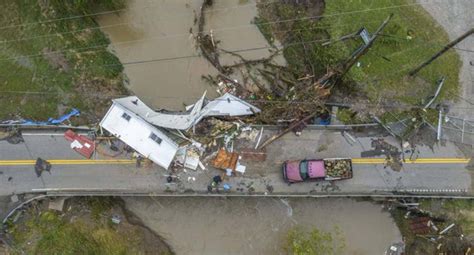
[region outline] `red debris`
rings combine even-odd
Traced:
[[[242,156],[242,160],[247,161],[255,161],[262,162],[266,160],[267,154],[264,147],[264,149],[260,150],[248,149],[244,149],[240,150],[240,155]]]
[[[76,133],[71,130],[67,130],[64,135],[65,139],[71,142],[71,148],[73,149],[80,154],[87,158],[91,157],[95,150],[95,144],[92,140],[85,136],[76,134]]]
[[[431,230],[430,223],[430,218],[428,217],[419,217],[417,218],[411,219],[410,223],[410,227],[411,231],[415,234],[420,234],[422,235],[429,234]]]

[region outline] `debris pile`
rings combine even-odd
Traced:
[[[361,154],[361,157],[365,157],[386,156],[386,167],[390,167],[393,171],[401,171],[403,164],[402,156],[402,152],[395,146],[388,143],[382,138],[378,138],[376,139],[372,139],[371,144],[372,150],[363,151]]]
[[[201,144],[196,142],[194,143],[180,147],[178,150],[172,165],[172,169],[176,171],[179,167],[183,167],[187,169],[196,170],[198,167],[204,170],[206,169],[202,162],[199,159],[203,156],[204,150]]]
[[[37,158],[34,168],[35,172],[38,178],[39,177],[40,177],[44,171],[45,171],[51,174],[51,164],[47,161],[41,158]]]
[[[351,175],[350,168],[351,170],[351,161],[349,160],[337,160],[326,159],[324,162],[326,171],[326,175],[332,177],[345,178],[349,178]]]
[[[392,200],[386,201],[388,204],[388,208],[391,212],[402,233],[403,239],[402,246],[406,246],[407,254],[469,254],[473,246],[472,240],[465,235],[459,221],[451,215],[447,214],[442,205],[446,201],[436,200],[400,199],[402,200]],[[391,252],[389,254],[399,255],[403,253]]]

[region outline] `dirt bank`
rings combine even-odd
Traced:
[[[343,199],[330,200],[324,199],[290,199],[286,200],[253,198],[214,198],[210,199],[202,198],[137,198],[124,198],[127,208],[135,213],[148,226],[165,238],[178,254],[283,254],[282,245],[288,230],[293,226],[314,227],[333,232],[335,226],[341,230],[346,241],[346,249],[345,254],[382,254],[391,242],[400,240],[400,234],[388,213],[382,212],[380,206],[367,202],[357,202],[353,200]]]
[[[47,199],[34,201],[11,217],[7,223],[6,233],[6,239],[12,246],[14,253],[25,254],[135,254],[173,254],[171,248],[157,235],[150,229],[143,225],[139,219],[125,209],[121,200],[107,197],[93,197],[91,198],[71,198],[63,202],[65,207],[61,207],[61,200]]]

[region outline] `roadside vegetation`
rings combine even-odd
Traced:
[[[172,254],[171,250],[156,236],[149,230],[129,220],[131,216],[126,216],[128,212],[124,212],[113,198],[88,198],[86,199],[72,199],[72,203],[68,204],[67,212],[60,212],[47,209],[47,203],[34,204],[19,217],[16,223],[8,222],[7,234],[13,244],[10,250],[10,254],[74,254],[109,255],[132,254]],[[119,219],[121,223],[113,223],[111,217]]]
[[[360,0],[356,1],[338,0],[320,0],[299,2],[292,0],[264,1],[259,5],[259,17],[254,21],[264,36],[272,45],[276,39],[284,46],[283,53],[290,69],[301,77],[312,77],[316,80],[348,59],[364,43],[360,37],[339,41],[341,37],[358,32],[362,28],[366,28],[369,33],[373,33],[390,14],[394,14],[387,26],[367,53],[358,61],[332,90],[330,101],[344,102],[352,106],[350,119],[345,116],[344,122],[357,122],[368,115],[376,115],[387,121],[411,118],[416,115],[423,115],[421,119],[432,121],[433,114],[430,110],[421,113],[411,108],[423,106],[436,90],[438,81],[443,75],[447,78],[437,102],[454,99],[459,90],[458,76],[461,63],[459,57],[454,51],[450,51],[435,61],[414,77],[409,77],[408,72],[431,56],[449,42],[447,34],[414,0]]]
[[[82,122],[95,122],[100,118],[110,101],[114,96],[127,93],[122,84],[122,66],[116,56],[106,49],[110,42],[98,27],[91,14],[122,9],[126,5],[124,0],[113,0],[95,1],[91,0],[75,1],[53,1],[1,0],[2,8],[0,18],[0,68],[2,72],[0,76],[0,120],[27,118],[42,120],[60,115],[74,107],[82,111]]]

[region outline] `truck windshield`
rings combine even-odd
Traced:
[[[300,162],[300,174],[302,179],[305,180],[308,178],[308,161],[304,160]]]

